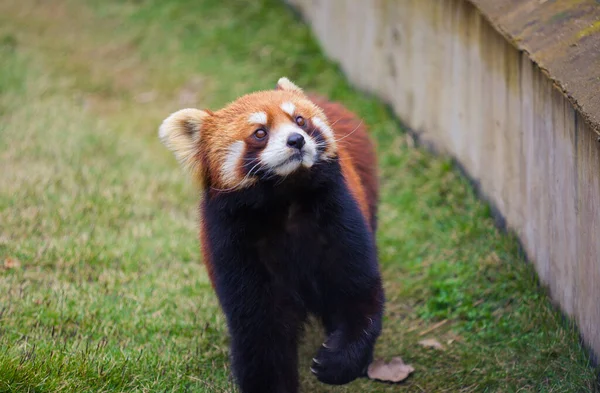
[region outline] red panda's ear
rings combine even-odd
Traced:
[[[196,154],[198,150],[204,121],[210,116],[209,112],[190,108],[180,110],[172,114],[163,121],[159,129],[159,137],[162,143],[172,152],[183,167],[193,172],[198,168],[198,164]]]
[[[298,93],[303,94],[303,90],[292,82],[287,78],[283,77],[278,80],[276,87],[276,90],[281,90],[290,91]]]

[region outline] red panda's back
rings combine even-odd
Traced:
[[[335,137],[338,142],[338,146],[341,164],[349,183],[351,190],[357,199],[373,231],[376,229],[376,220],[379,186],[378,182],[376,153],[372,142],[369,137],[366,125],[353,113],[339,103],[329,101],[325,98],[310,94],[310,99],[317,105],[322,108],[334,132]]]

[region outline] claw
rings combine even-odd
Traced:
[[[311,360],[318,365],[321,365],[321,363],[318,359],[314,358]]]
[[[317,373],[317,371],[312,367],[310,367],[310,371],[314,374],[316,375]]]

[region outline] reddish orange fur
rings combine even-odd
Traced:
[[[209,247],[209,243],[207,237],[206,238],[208,229],[202,219],[200,223],[200,228],[199,235],[201,246],[202,260],[206,269],[212,288],[216,289],[215,285],[216,285],[215,281],[214,270],[211,255],[211,251]]]
[[[269,119],[269,126],[274,126],[280,122],[289,121],[288,117],[278,108],[281,103],[288,101],[294,102],[298,108],[308,118],[313,116],[322,115],[322,111],[306,100],[304,106],[300,99],[305,98],[303,94],[291,91],[273,90],[271,91],[261,91],[243,96],[221,109],[210,113],[204,121],[202,128],[202,141],[199,148],[198,157],[202,164],[200,173],[199,173],[201,184],[219,189],[226,189],[232,187],[232,184],[225,184],[221,181],[218,171],[225,158],[228,147],[237,140],[243,140],[249,137],[256,129],[256,125],[248,124],[248,116],[255,112],[266,112]]]

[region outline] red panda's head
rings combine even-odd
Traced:
[[[337,150],[333,132],[322,110],[310,101],[301,89],[286,78],[280,78],[275,90],[257,92],[243,96],[218,111],[206,111],[195,109],[183,109],[174,113],[164,120],[159,130],[159,138],[174,154],[183,167],[191,171],[193,176],[204,185],[219,190],[234,190],[246,188],[265,178],[285,177],[310,168],[318,162],[330,160],[336,156]]]

